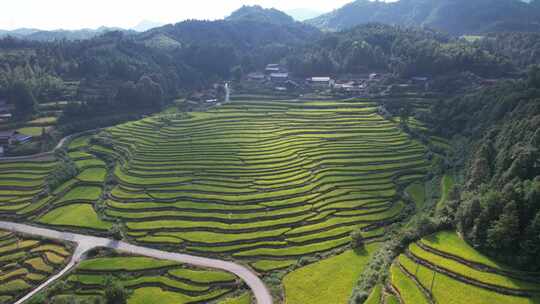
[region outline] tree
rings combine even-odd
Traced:
[[[412,111],[410,106],[406,105],[404,105],[400,111],[400,124],[407,129],[411,114]]]
[[[153,81],[150,77],[145,75],[141,77],[136,86],[136,90],[138,98],[139,106],[143,108],[150,108],[159,109],[162,105],[164,94],[162,87],[157,83]]]
[[[19,81],[12,85],[8,92],[8,98],[15,106],[14,115],[18,117],[26,117],[34,113],[37,102],[33,94],[28,85],[23,82]]]
[[[137,90],[135,83],[131,81],[128,81],[119,86],[116,96],[116,101],[123,107],[128,107],[132,106],[136,102],[138,97]]]
[[[529,67],[528,76],[528,84],[530,87],[539,88],[540,88],[540,66],[538,65],[533,65]]]
[[[234,67],[233,67],[231,71],[232,77],[234,80],[239,82],[243,78],[244,72],[242,68],[242,66],[238,65]]]
[[[351,232],[351,247],[355,250],[359,250],[363,249],[365,244],[365,240],[360,229],[358,229]]]
[[[106,304],[125,304],[127,301],[127,292],[124,287],[119,281],[115,280],[114,281],[112,277],[108,277],[106,280],[105,285],[106,286],[105,293]]]
[[[112,226],[111,230],[111,234],[113,238],[113,239],[118,240],[122,240],[123,236],[122,235],[121,224],[117,223],[116,223]]]
[[[516,203],[512,201],[505,206],[503,212],[500,216],[499,219],[492,223],[487,232],[487,241],[491,248],[496,249],[509,251],[513,249],[513,244],[518,238],[520,233],[519,228],[519,218]]]

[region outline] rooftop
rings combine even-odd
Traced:
[[[331,79],[331,77],[312,77],[311,80],[313,82],[329,82]]]
[[[288,78],[289,76],[289,74],[287,73],[274,73],[270,74],[270,77],[275,78]]]

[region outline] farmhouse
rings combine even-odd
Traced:
[[[308,83],[313,86],[318,87],[329,87],[334,85],[335,81],[330,77],[313,77],[308,79]]]
[[[428,81],[430,79],[427,77],[412,77],[412,79],[411,79],[413,83],[424,83]]]
[[[0,99],[0,120],[7,120],[11,118],[12,116],[11,111],[12,113],[13,107],[10,105],[8,105],[6,100],[4,99]]]
[[[268,64],[265,69],[265,73],[268,75],[274,73],[279,73],[284,71],[280,65],[278,64]]]
[[[262,81],[266,79],[266,77],[263,73],[259,72],[252,72],[254,73],[249,73],[247,77],[248,77],[248,80],[255,81]]]
[[[271,81],[277,83],[284,83],[288,81],[289,79],[289,74],[287,73],[271,73],[270,76]]]
[[[369,76],[369,80],[372,81],[378,81],[382,79],[382,75],[375,73],[371,73]]]
[[[12,142],[14,137],[17,132],[13,130],[9,130],[11,131],[0,131],[0,145],[5,146],[10,145]]]

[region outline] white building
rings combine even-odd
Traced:
[[[319,87],[330,87],[334,85],[335,83],[335,81],[330,77],[313,77],[309,79],[308,80],[308,81],[311,85]]]

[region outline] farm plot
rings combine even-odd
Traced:
[[[101,219],[95,209],[97,202],[103,194],[104,183],[108,173],[105,163],[90,151],[89,136],[74,139],[68,146],[68,156],[75,165],[78,171],[77,175],[52,189],[48,181],[63,160],[56,162],[8,162],[0,163],[0,215],[19,219],[36,221],[41,224],[58,227],[77,229],[93,230],[102,232],[111,228],[112,224]]]
[[[437,234],[427,237],[416,243],[411,244],[406,254],[402,254],[391,268],[392,284],[404,303],[429,303],[431,298],[438,303],[540,303],[540,274],[521,272],[499,264],[473,249],[454,232],[442,232]]]
[[[9,232],[0,231],[0,303],[11,303],[25,295],[26,293],[45,281],[48,277],[57,272],[67,263],[71,254],[71,249],[66,245],[61,243],[16,235]]]
[[[190,268],[184,265],[169,261],[136,256],[130,256],[120,255],[114,252],[104,252],[93,258],[81,262],[69,276],[63,279],[63,284],[66,288],[61,289],[52,288],[37,296],[55,301],[63,298],[76,300],[90,299],[95,302],[104,303],[106,296],[105,290],[112,284],[121,284],[128,292],[127,303],[131,304],[159,302],[165,304],[198,303],[207,303],[239,295],[246,299],[247,303],[251,303],[251,295],[246,293],[242,281],[231,274],[220,271]]]
[[[39,186],[24,205],[15,205],[6,214],[45,225],[107,234],[113,223],[118,223],[128,240],[142,245],[165,247],[171,250],[240,259],[262,273],[291,268],[300,257],[333,251],[346,252],[352,231],[362,229],[368,245],[382,236],[386,227],[399,220],[406,204],[400,200],[397,190],[401,183],[407,185],[421,179],[430,166],[424,146],[401,131],[394,122],[386,120],[377,114],[376,104],[365,102],[323,102],[244,101],[229,103],[206,112],[186,115],[162,114],[110,128],[98,135],[77,138],[68,146],[68,155],[76,165],[78,173],[73,179],[38,196],[54,163],[42,173]],[[142,303],[161,289],[145,282],[145,288],[133,288],[134,303]],[[176,295],[164,294],[163,298],[179,299]],[[348,288],[341,293],[345,299],[349,292]],[[9,177],[4,183],[13,182]],[[348,277],[360,275],[355,272]]]
[[[35,203],[38,196],[45,191],[47,186],[45,180],[57,164],[54,162],[46,162],[21,161],[17,162],[0,162],[0,215],[12,215],[17,212],[26,208]]]
[[[289,261],[298,257],[348,246],[350,231],[361,227],[370,238],[380,236],[380,228],[398,219],[404,204],[397,199],[396,184],[399,179],[409,176],[417,178],[423,174],[429,164],[424,157],[425,148],[378,115],[374,104],[362,102],[347,102],[301,103],[264,101],[256,102],[233,102],[204,113],[190,113],[191,117],[158,116],[117,126],[107,130],[114,142],[114,155],[121,157],[113,173],[119,184],[108,195],[105,212],[108,218],[125,222],[128,236],[134,241],[144,244],[176,246],[189,252],[223,254],[249,260],[261,259]]]
[[[375,244],[370,244],[360,253],[350,250],[342,254],[299,269],[288,274],[283,281],[285,289],[286,303],[290,304],[317,303],[347,303],[351,295],[354,286],[358,280],[366,264],[377,247]]]

